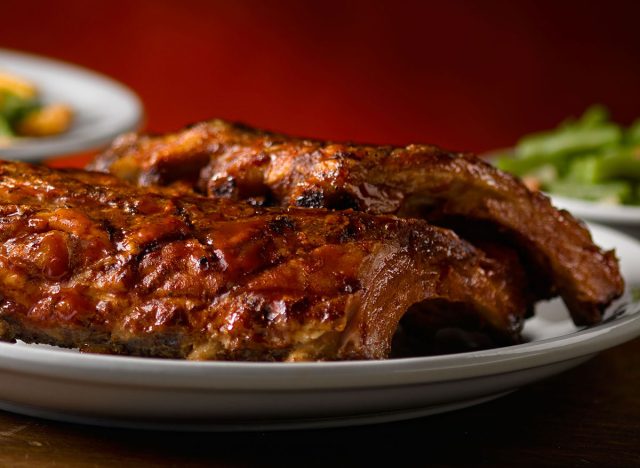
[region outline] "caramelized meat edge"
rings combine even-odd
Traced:
[[[218,120],[196,124],[176,133],[158,136],[129,134],[119,139],[89,166],[94,170],[110,172],[121,178],[143,185],[172,185],[177,188],[198,190],[211,196],[247,200],[255,204],[341,209],[350,208],[375,214],[395,214],[408,217],[422,217],[434,224],[447,225],[450,218],[467,220],[467,232],[472,231],[474,222],[492,226],[493,232],[502,240],[506,239],[517,247],[528,270],[534,271],[530,283],[536,286],[536,299],[547,298],[560,293],[577,325],[597,324],[606,307],[623,292],[623,282],[614,252],[602,250],[594,244],[587,229],[567,212],[555,209],[544,194],[531,192],[518,180],[471,155],[451,153],[431,145],[411,145],[404,147],[355,145],[292,138]]]
[[[229,200],[190,196],[170,188],[137,188],[110,175],[80,171],[60,171],[13,162],[0,163],[0,339],[48,343],[87,351],[190,359],[303,360],[376,359],[388,357],[399,320],[412,305],[419,304],[428,315],[431,302],[461,305],[477,314],[481,327],[512,342],[518,339],[525,306],[517,276],[450,231],[428,225],[423,221],[345,211],[263,208]]]

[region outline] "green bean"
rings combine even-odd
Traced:
[[[0,137],[9,137],[14,136],[14,133],[11,128],[8,121],[1,114],[0,116]]]
[[[14,125],[30,112],[39,108],[40,106],[36,100],[23,98],[11,93],[4,93],[0,98],[0,114],[10,125]]]
[[[627,179],[640,181],[640,146],[635,147],[621,148],[607,153],[596,161],[596,176],[595,181],[602,181],[616,179]]]
[[[619,143],[622,139],[622,131],[616,124],[603,124],[596,127],[571,127],[558,131],[544,132],[525,137],[516,145],[516,158],[523,159],[543,155],[561,157],[584,151],[596,150],[605,146]]]
[[[598,161],[599,161],[599,156],[589,156],[587,157],[583,157],[573,160],[570,165],[566,175],[566,180],[573,182],[584,184],[593,184],[603,180],[600,176]]]
[[[617,179],[640,181],[640,147],[620,147],[606,150],[599,154],[588,155],[572,161],[566,176],[567,180],[589,184],[604,182]]]
[[[580,118],[574,125],[584,128],[592,128],[608,122],[609,120],[609,113],[607,109],[603,106],[599,105],[593,105],[586,110]]]
[[[626,141],[632,145],[640,145],[640,118],[639,120],[634,121],[627,131],[625,137]]]
[[[569,119],[560,124],[556,129],[527,136],[521,139],[515,148],[514,154],[496,159],[495,164],[501,169],[521,177],[531,179],[534,184],[551,193],[597,201],[640,204],[640,119],[635,121],[629,128],[625,129],[611,121],[607,109],[601,106],[592,106],[577,119]]]
[[[630,203],[634,201],[634,191],[631,183],[624,181],[609,182],[589,185],[570,181],[557,181],[547,185],[546,190],[555,194],[572,198],[576,198],[613,204]]]
[[[506,155],[498,158],[493,162],[499,169],[516,175],[522,177],[538,169],[538,168],[551,165],[558,171],[557,165],[563,162],[559,159],[548,155],[537,155],[526,158],[519,159],[510,155]]]

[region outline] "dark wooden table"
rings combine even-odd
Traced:
[[[546,381],[522,389],[496,401],[451,413],[403,422],[341,429],[275,432],[237,433],[178,433],[108,429],[52,422],[0,412],[0,467],[70,466],[378,466],[381,461],[397,466],[437,466],[481,464],[491,466],[640,466],[640,339],[631,342],[605,352],[578,368]]]

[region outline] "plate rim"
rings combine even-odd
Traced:
[[[52,351],[0,343],[0,369],[22,374],[35,374],[57,379],[79,381],[96,384],[125,384],[133,387],[214,390],[318,390],[372,388],[445,382],[497,375],[549,365],[597,353],[636,337],[640,334],[640,313],[617,319],[613,322],[561,336],[498,349],[450,355],[395,359],[391,360],[305,363],[195,362],[123,356],[106,356],[56,352],[56,358],[51,355]],[[594,337],[603,338],[594,345],[592,341]],[[68,360],[62,362],[59,358],[62,353]],[[301,375],[307,379],[292,379]]]

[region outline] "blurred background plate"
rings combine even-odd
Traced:
[[[74,112],[74,121],[69,131],[55,137],[19,138],[5,146],[0,146],[0,158],[30,161],[37,161],[59,155],[77,153],[98,148],[107,144],[121,133],[136,129],[141,123],[143,112],[141,101],[134,92],[123,85],[107,77],[80,67],[34,55],[0,49],[0,69],[32,81],[37,87],[44,103],[60,102],[70,105]]]

